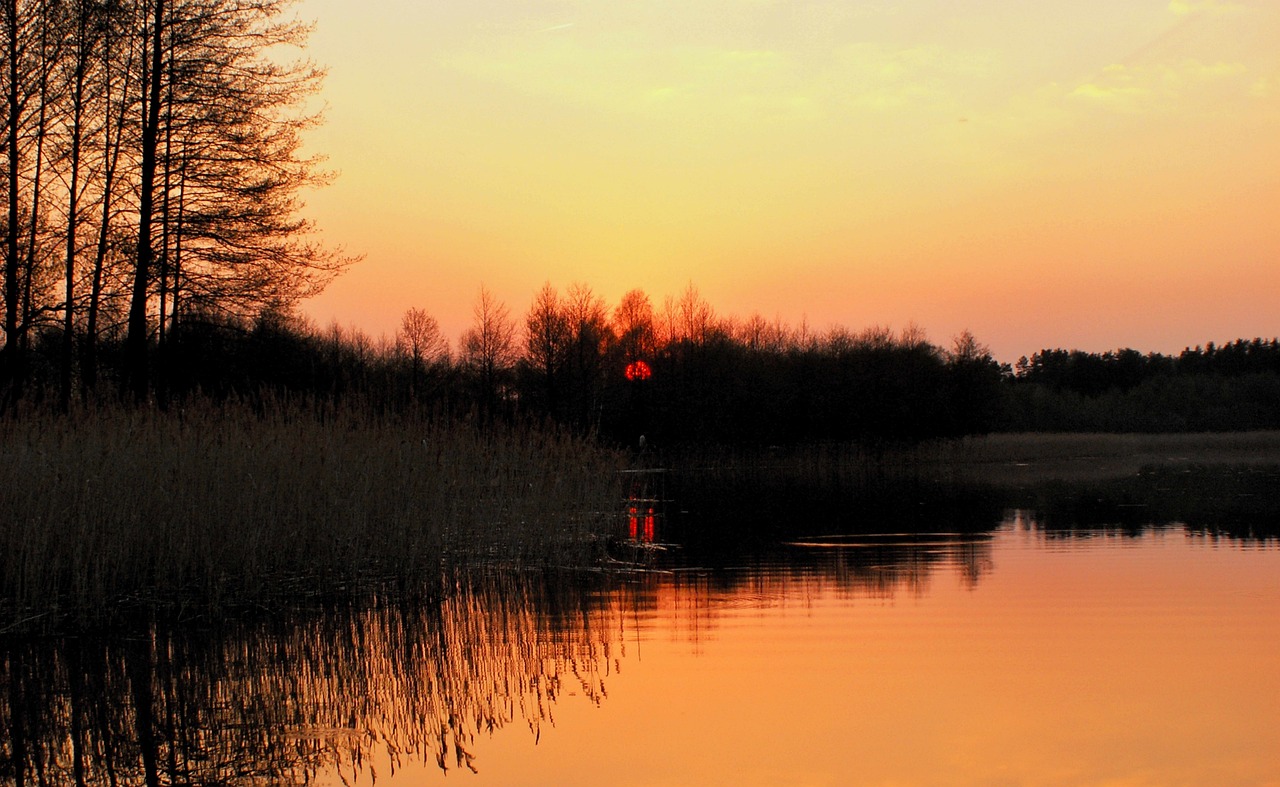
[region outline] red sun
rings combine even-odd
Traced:
[[[652,375],[652,371],[650,366],[643,360],[637,360],[628,364],[625,370],[625,375],[627,380],[631,381],[648,380]]]

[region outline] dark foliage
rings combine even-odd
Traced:
[[[1171,356],[1153,353],[1145,355],[1131,349],[1095,354],[1079,351],[1045,350],[1018,361],[1009,389],[1005,429],[1021,431],[1128,431],[1135,432],[1232,431],[1280,428],[1280,340],[1254,338],[1217,346],[1212,343]]]
[[[694,293],[685,296],[701,321],[695,329],[681,329],[669,314],[655,318],[643,293],[628,293],[630,311],[619,308],[610,321],[604,302],[577,284],[563,300],[548,285],[539,293],[525,321],[525,340],[517,344],[505,307],[488,297],[481,326],[468,332],[456,357],[426,312],[411,310],[424,330],[379,344],[354,329],[318,329],[286,312],[267,308],[251,319],[190,307],[150,352],[156,400],[162,407],[195,396],[220,400],[305,402],[323,408],[358,405],[384,412],[410,411],[478,421],[550,421],[599,436],[613,445],[636,447],[642,434],[651,447],[709,444],[760,447],[847,441],[873,450],[995,431],[1128,432],[1230,431],[1280,429],[1280,340],[1253,339],[1186,349],[1176,357],[1127,349],[1098,353],[1054,349],[1003,366],[967,331],[945,350],[910,328],[899,335],[878,327],[854,333],[838,328],[820,336],[760,321],[718,321]],[[24,397],[33,402],[54,401],[62,368],[62,332],[55,324],[33,331]],[[105,334],[98,348],[97,372],[106,382],[128,378],[122,333]],[[645,376],[626,373],[643,361]]]

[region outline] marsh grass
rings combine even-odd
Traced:
[[[107,409],[63,418],[34,415],[0,425],[0,632],[70,618],[109,618],[120,609],[161,606],[180,610],[269,603],[292,596],[337,593],[361,583],[411,579],[440,567],[485,563],[558,565],[588,559],[618,498],[618,458],[588,440],[545,428],[477,428],[408,417],[330,414],[325,419],[284,409],[264,415],[246,408],[194,406],[181,411]]]
[[[931,460],[938,468],[928,473],[958,481],[986,483],[1006,487],[1018,487],[1045,481],[1092,481],[1136,476],[1142,470],[1162,467],[1280,465],[1280,431],[1255,431],[1228,433],[1127,434],[1073,434],[1033,433],[999,434],[970,438],[936,446]]]
[[[879,447],[837,442],[748,449],[688,447],[667,458],[667,463],[682,472],[736,480],[746,489],[766,479],[792,479],[795,485],[865,490],[912,483],[987,483],[1004,486],[1047,480],[1090,480],[1131,476],[1146,468],[1171,466],[1280,465],[1280,431],[1144,434],[1084,433],[1001,433],[950,440],[936,440],[915,444],[890,444]]]

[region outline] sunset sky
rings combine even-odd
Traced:
[[[721,314],[807,322],[811,328],[921,325],[939,345],[967,327],[1007,362],[1046,346],[1102,350],[1123,346],[1169,352],[1207,341],[1280,334],[1280,3],[1275,0],[1078,0],[1065,4],[1010,0],[858,2],[535,0],[379,0],[301,0],[295,11],[316,24],[308,55],[330,68],[324,94],[327,122],[307,139],[340,175],[333,185],[306,198],[325,241],[365,257],[303,309],[320,325],[338,322],[390,337],[407,307],[425,308],[454,340],[470,323],[471,304],[483,283],[521,318],[540,285],[585,282],[613,305],[628,288],[643,288],[657,305],[692,282]]]

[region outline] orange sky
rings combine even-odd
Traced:
[[[308,215],[324,229],[324,240],[366,257],[303,308],[321,326],[333,321],[390,336],[406,308],[424,307],[454,339],[468,326],[472,301],[483,283],[521,317],[541,283],[586,282],[611,303],[636,286],[658,302],[693,282],[721,313],[807,321],[811,328],[922,325],[937,344],[968,327],[1006,361],[1048,346],[1176,351],[1187,345],[1280,332],[1280,4],[1272,0],[1089,0],[1052,4],[1008,0],[865,2],[714,0],[620,3],[613,0],[385,0],[369,7],[344,0],[301,0],[296,11],[318,24],[308,54],[331,69],[325,92],[328,122],[308,139],[340,174],[333,186],[308,196]]]

